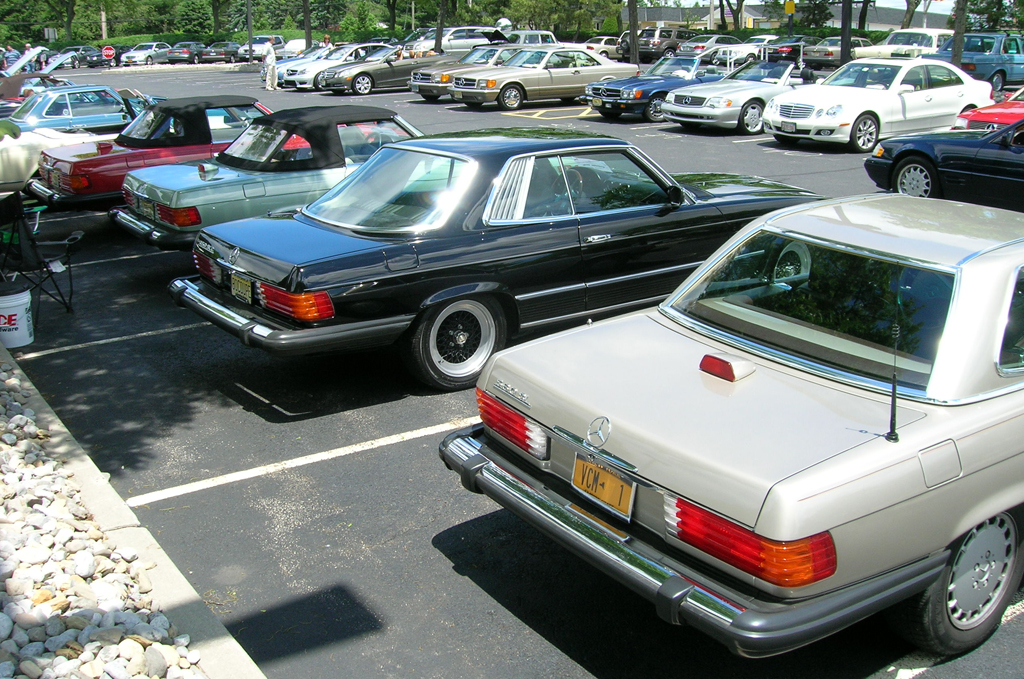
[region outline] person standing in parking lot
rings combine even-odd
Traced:
[[[273,45],[269,43],[265,43],[264,48],[264,63],[266,66],[266,90],[272,90],[279,89],[277,86],[277,79],[276,56]]]
[[[21,53],[14,49],[11,45],[7,45],[4,55],[4,69],[6,69],[13,66],[20,57]]]

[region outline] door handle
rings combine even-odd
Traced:
[[[594,243],[608,240],[612,238],[612,236],[608,234],[603,234],[599,235],[595,235],[589,236],[585,239],[584,243]]]
[[[574,74],[572,75],[577,75],[581,74],[581,71],[578,69],[577,69],[572,72]]]
[[[926,96],[925,99],[926,102],[930,102],[932,101],[932,97],[930,96]]]
[[[957,94],[957,96],[962,98],[964,96],[964,92],[962,91],[958,91]]]

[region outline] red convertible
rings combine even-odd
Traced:
[[[39,178],[28,182],[27,190],[51,206],[75,208],[95,207],[123,202],[121,188],[125,175],[132,169],[211,158],[223,150],[248,127],[251,120],[272,112],[251,97],[231,95],[170,99],[150,106],[112,141],[91,142],[50,149],[42,153],[39,163]]]

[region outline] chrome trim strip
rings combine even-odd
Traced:
[[[554,288],[517,295],[514,296],[517,301],[525,301],[553,294],[557,294],[586,288],[585,284],[580,283]]]
[[[731,624],[735,618],[743,612],[741,609],[718,597],[698,585],[694,586],[685,596],[686,601],[695,608],[727,624]]]
[[[602,314],[632,307],[641,307],[647,305],[657,305],[663,298],[661,295],[600,308],[587,310],[567,315],[538,320],[520,324],[521,329],[531,328],[562,321],[567,321],[576,318],[581,318],[590,315]]]
[[[558,426],[554,426],[552,432],[570,444],[575,445],[581,452],[592,455],[599,458],[603,461],[623,470],[628,472],[635,473],[638,471],[637,467],[613,454],[601,449],[595,447],[591,445],[582,438],[563,428]],[[650,485],[645,480],[644,485]]]
[[[644,272],[604,279],[594,282],[588,283],[586,287],[590,288],[617,283],[625,281],[641,279],[646,277],[691,269],[695,268],[701,264],[700,261]]]

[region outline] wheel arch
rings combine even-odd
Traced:
[[[436,291],[421,302],[419,311],[420,313],[438,304],[453,301],[457,299],[478,296],[489,296],[496,300],[501,307],[505,316],[509,337],[519,330],[519,309],[511,290],[506,284],[490,281],[479,281],[471,283],[466,283]]]
[[[966,508],[956,520],[950,524],[950,535],[946,536],[948,544],[952,544],[974,527],[991,518],[1003,512],[1010,514],[1014,518],[1019,540],[1024,531],[1024,479],[1012,485],[999,489],[992,494],[977,498],[973,504]]]
[[[515,80],[511,80],[506,82],[499,88],[499,92],[503,91],[507,87],[514,85],[519,88],[523,95],[523,101],[529,100],[529,96],[527,88],[519,81]]]
[[[938,180],[942,185],[942,174],[938,172],[939,167],[939,163],[938,159],[932,156],[920,148],[912,146],[899,149],[893,156],[890,174],[890,187],[894,186],[895,180],[895,172],[897,167],[903,160],[914,157],[922,159],[929,162],[936,170]]]

